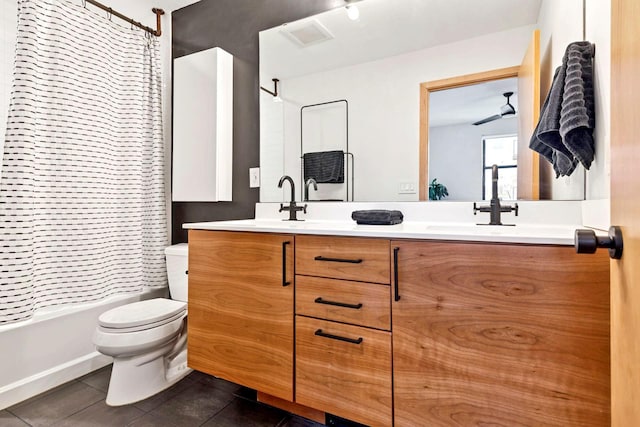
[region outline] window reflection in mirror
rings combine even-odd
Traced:
[[[493,136],[487,136],[482,139],[483,149],[483,200],[488,200],[492,198],[492,174],[491,169],[494,164],[498,166],[498,197],[502,200],[517,200],[517,158],[518,137],[516,133],[515,135]]]

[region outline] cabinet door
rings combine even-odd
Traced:
[[[609,424],[610,403],[609,312],[609,263],[605,252],[587,257],[576,255],[572,247],[422,242],[392,242],[392,249],[398,247],[398,301],[392,301],[395,426],[501,425],[506,426],[554,425],[559,426],[601,426]]]
[[[289,401],[293,401],[293,236],[273,234],[190,230],[189,238],[188,365],[193,368]]]

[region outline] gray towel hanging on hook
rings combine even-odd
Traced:
[[[566,50],[562,66],[556,70],[551,89],[542,109],[539,122],[530,141],[529,147],[543,156],[552,164],[557,176],[570,176],[580,162],[588,170],[594,158],[594,148],[593,131],[595,127],[595,113],[592,58],[594,54],[594,46],[588,41],[570,43]]]

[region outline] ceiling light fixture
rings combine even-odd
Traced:
[[[360,13],[358,7],[355,5],[349,4],[345,6],[347,12],[347,16],[352,20],[354,21],[358,20]]]

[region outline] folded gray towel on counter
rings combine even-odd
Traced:
[[[403,215],[401,211],[395,210],[360,210],[352,212],[352,219],[356,221],[360,225],[393,225],[402,223],[403,219]]]

